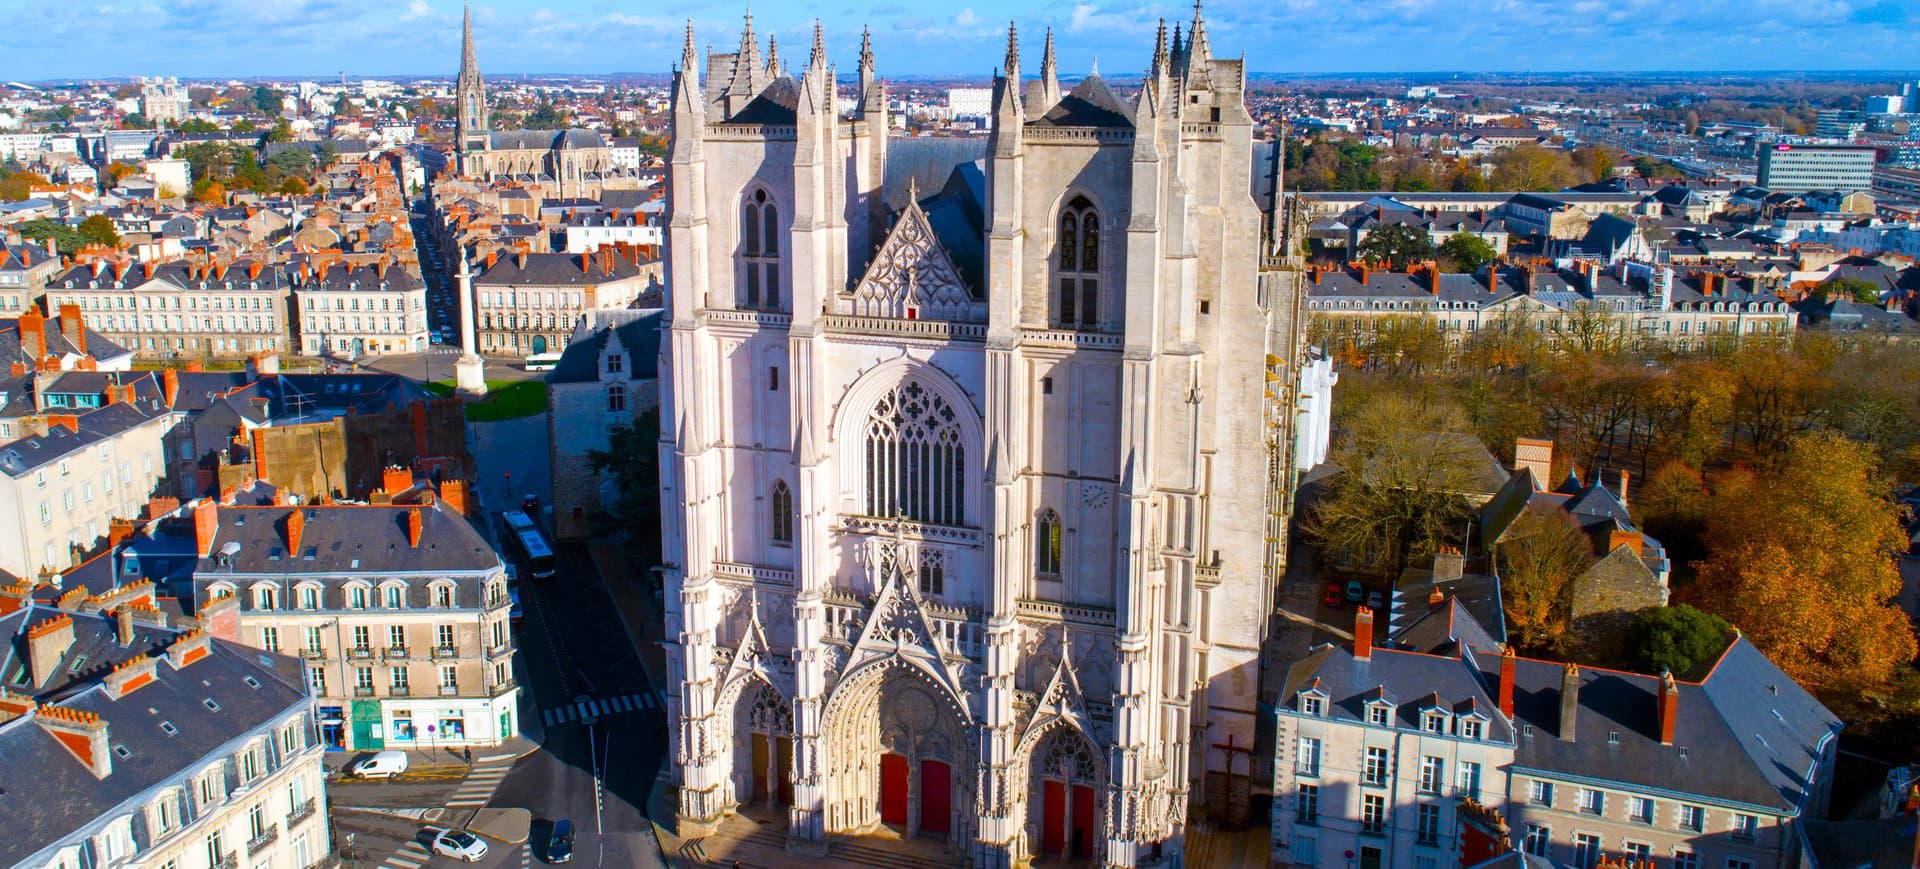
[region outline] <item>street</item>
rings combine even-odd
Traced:
[[[525,735],[538,749],[515,760],[476,749],[472,766],[446,750],[430,756],[416,755],[408,774],[392,782],[339,782],[329,786],[339,845],[352,833],[355,864],[399,869],[459,865],[518,867],[543,859],[553,820],[571,819],[575,830],[575,866],[664,866],[647,814],[648,799],[664,766],[667,740],[662,693],[649,680],[600,576],[581,546],[561,546],[555,579],[519,586],[527,614],[518,626],[518,670],[523,676],[522,718]],[[448,825],[465,825],[482,809],[523,808],[532,813],[531,835],[525,845],[488,841],[489,853],[477,864],[463,864],[427,853],[434,833]]]

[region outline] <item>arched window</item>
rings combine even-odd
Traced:
[[[918,573],[918,582],[919,590],[922,595],[935,596],[944,594],[944,553],[936,549],[924,549],[919,552],[920,566]]]
[[[764,189],[755,189],[743,202],[741,220],[741,253],[743,266],[741,308],[781,311],[783,305],[780,282],[779,257],[779,234],[777,208]]]
[[[791,490],[785,481],[775,481],[770,498],[770,508],[773,542],[778,545],[792,544],[794,531],[793,524],[793,502]]]
[[[865,441],[866,507],[869,516],[899,517],[930,524],[956,526],[964,524],[965,452],[957,410],[931,389],[914,380],[906,380],[882,397],[871,411]]]
[[[1062,539],[1060,518],[1050,509],[1042,511],[1036,523],[1035,552],[1035,569],[1038,574],[1055,577],[1060,574],[1062,558]]]
[[[1055,303],[1058,326],[1063,328],[1095,329],[1099,321],[1100,219],[1090,202],[1084,196],[1077,196],[1065,206],[1060,216],[1057,255],[1058,271],[1058,297]]]

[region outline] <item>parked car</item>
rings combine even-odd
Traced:
[[[478,837],[467,831],[458,829],[442,830],[435,838],[432,849],[435,854],[454,858],[468,863],[477,862],[485,857],[488,852],[487,844]]]
[[[520,592],[517,587],[509,586],[510,605],[509,616],[510,622],[518,622],[522,620],[525,614]]]
[[[1367,605],[1371,610],[1380,611],[1385,609],[1385,597],[1382,591],[1376,590],[1371,590],[1367,596]]]
[[[574,834],[571,820],[559,819],[554,822],[546,849],[546,860],[550,863],[563,863],[570,862],[573,856]]]
[[[389,778],[406,772],[408,768],[408,758],[405,752],[396,750],[383,750],[355,761],[347,771],[352,775],[363,778]]]
[[[1345,591],[1345,595],[1348,601],[1355,603],[1359,603],[1364,600],[1366,590],[1363,584],[1357,580],[1351,580],[1346,584]]]
[[[1338,609],[1342,607],[1344,602],[1344,595],[1340,584],[1336,582],[1330,582],[1325,587],[1322,604],[1331,609]]]

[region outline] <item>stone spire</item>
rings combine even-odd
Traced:
[[[698,57],[695,45],[693,23],[689,18],[686,24],[685,36],[680,64],[682,76],[691,76],[686,80],[692,83],[697,91],[698,79]]]
[[[1150,77],[1156,77],[1165,72],[1168,66],[1167,30],[1165,24],[1165,18],[1160,18],[1158,25],[1155,47],[1152,64],[1149,73]]]
[[[1190,88],[1198,88],[1206,86],[1209,78],[1211,55],[1206,33],[1201,0],[1195,0],[1194,9],[1194,18],[1191,26],[1188,46],[1187,73]]]
[[[863,26],[863,30],[859,60],[861,70],[872,70],[874,66],[874,58],[872,50],[869,27]]]
[[[1017,28],[1014,22],[1010,21],[1009,26],[1006,55],[1003,64],[1003,74],[1009,81],[1013,82],[1017,91],[1020,74]]]
[[[778,78],[782,73],[777,43],[777,35],[770,35],[766,67],[766,75],[768,79]]]
[[[824,45],[824,39],[822,27],[820,20],[816,18],[813,31],[813,36],[808,65],[809,72],[818,67],[823,69],[826,64],[826,51]]]
[[[1045,32],[1045,44],[1041,66],[1040,103],[1033,111],[1043,113],[1059,103],[1062,96],[1059,81],[1053,35],[1050,26]]]
[[[456,86],[456,151],[459,156],[486,150],[489,144],[488,130],[490,126],[484,82],[480,73],[472,30],[470,8],[463,7],[462,56]],[[456,170],[462,173],[472,171],[465,161],[457,161]]]
[[[463,4],[463,29],[462,56],[459,77],[460,82],[465,83],[470,76],[477,81],[480,75],[472,32],[470,7]]]

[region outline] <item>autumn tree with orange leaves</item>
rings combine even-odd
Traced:
[[[1912,623],[1893,601],[1901,586],[1893,556],[1908,545],[1901,523],[1903,508],[1890,499],[1873,447],[1828,431],[1792,437],[1774,468],[1753,476],[1729,476],[1717,485],[1705,533],[1708,553],[1691,596],[1696,604],[1728,619],[1797,681],[1825,691],[1868,691],[1902,677],[1917,653]]]

